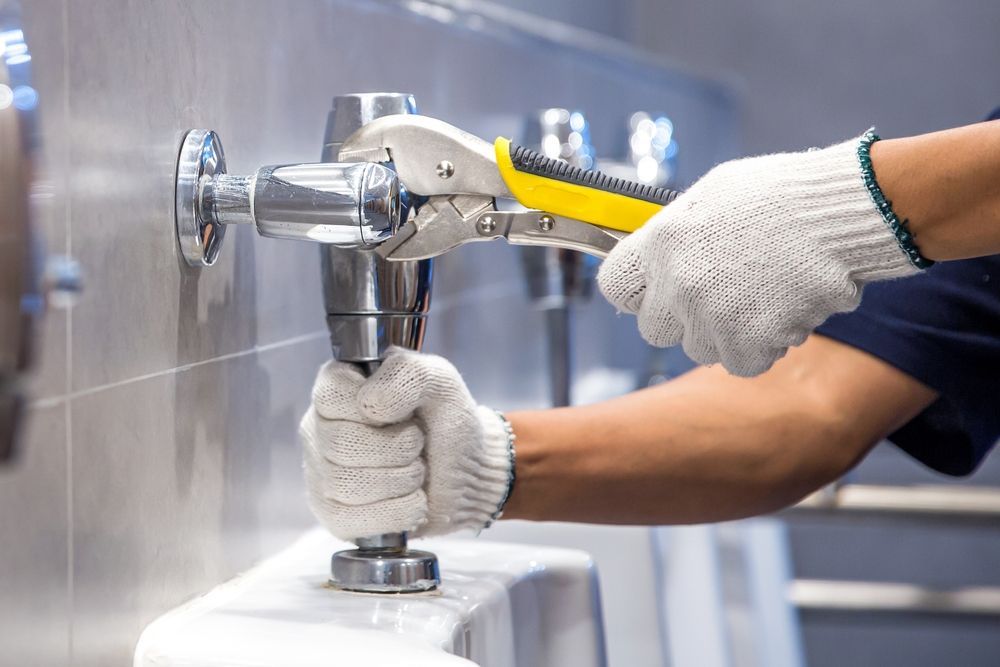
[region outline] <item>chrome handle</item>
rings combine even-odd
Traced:
[[[186,261],[193,266],[207,266],[216,262],[227,225],[252,223],[262,237],[305,240],[351,248],[371,248],[394,235],[406,213],[397,176],[391,168],[376,163],[323,163],[263,166],[250,176],[228,175],[220,139],[213,131],[193,129],[186,137],[178,160],[175,213],[178,238]]]

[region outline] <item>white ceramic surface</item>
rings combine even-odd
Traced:
[[[338,549],[352,547],[317,529],[303,536],[294,545],[232,581],[154,621],[141,635],[135,654],[134,667],[240,667],[346,665],[398,665],[419,666],[478,665],[485,667],[596,667],[604,664],[603,636],[596,576],[590,557],[581,551],[470,540],[443,539],[417,542],[440,555],[443,584],[437,592],[411,595],[371,595],[336,591],[327,584],[329,554]]]

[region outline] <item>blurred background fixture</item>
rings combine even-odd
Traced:
[[[30,364],[36,320],[43,307],[41,288],[41,257],[38,235],[31,222],[29,196],[33,181],[34,117],[37,95],[30,83],[30,54],[21,29],[19,12],[9,4],[0,4],[0,465],[15,455],[16,436],[20,430],[25,401],[26,372]]]
[[[593,292],[593,282],[599,262],[596,258],[582,253],[557,248],[525,247],[520,249],[529,298],[536,308],[544,314],[551,405],[557,407],[570,405],[572,401],[573,361],[573,311],[575,306],[589,299]],[[596,169],[588,122],[582,112],[561,108],[547,108],[529,116],[525,124],[523,145],[533,146],[547,157],[561,160],[581,169]]]
[[[73,296],[80,288],[79,265],[64,256],[46,256],[45,242],[38,228],[37,214],[51,195],[51,189],[38,176],[38,92],[32,85],[32,59],[22,26],[20,8],[15,2],[3,0],[0,4],[0,465],[11,462],[16,456],[24,409],[30,397],[30,372],[36,361],[40,321],[47,304],[57,307],[71,306]]]
[[[263,163],[313,161],[333,94],[358,90],[409,90],[420,99],[424,111],[482,136],[521,135],[526,112],[553,108],[584,109],[598,166],[636,168],[665,151],[655,175],[683,188],[715,164],[736,155],[821,145],[857,134],[875,122],[890,137],[974,122],[1000,102],[1000,4],[992,0],[861,0],[793,5],[784,0],[737,4],[723,0],[301,0],[293,13],[276,1],[29,0],[21,18],[40,108],[35,220],[50,253],[76,256],[89,285],[73,309],[49,312],[40,328],[21,458],[0,470],[0,656],[17,665],[127,665],[138,633],[151,619],[272,554],[314,523],[304,503],[296,430],[317,366],[330,357],[315,250],[308,244],[266,242],[247,229],[234,229],[213,271],[190,270],[178,254],[173,231],[173,167],[186,129],[211,126],[240,150],[228,166],[244,174]],[[832,510],[753,522],[679,528],[611,528],[498,525],[483,537],[591,545],[601,567],[610,665],[826,665],[993,666],[1000,651],[997,617],[971,597],[976,613],[950,613],[945,606],[857,605],[858,599],[959,601],[1000,585],[1000,532],[989,522]],[[531,309],[520,251],[498,243],[473,245],[440,258],[426,348],[454,360],[479,401],[504,409],[545,406],[552,399],[545,315]],[[618,317],[602,298],[575,303],[571,398],[584,403],[682,372],[689,364],[676,349],[651,355],[629,318]],[[1000,457],[994,456],[971,480],[942,480],[888,447],[880,447],[852,475],[847,484],[1000,486]],[[666,131],[681,146],[672,164]]]

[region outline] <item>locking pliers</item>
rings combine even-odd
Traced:
[[[361,127],[341,144],[339,161],[392,163],[401,184],[409,194],[424,199],[394,236],[376,249],[389,260],[410,260],[434,257],[469,242],[504,238],[512,244],[558,247],[585,252],[600,257],[606,256],[621,238],[641,227],[648,219],[677,196],[678,192],[612,177],[598,171],[582,170],[499,138],[492,144],[440,120],[418,115],[396,115],[379,118]]]

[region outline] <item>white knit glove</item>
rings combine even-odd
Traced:
[[[507,424],[494,410],[476,405],[457,370],[441,357],[394,349],[375,374],[366,379],[353,365],[332,361],[321,367],[313,390],[312,403],[300,426],[309,499],[314,514],[337,538],[350,539],[406,530],[416,537],[442,534],[465,528],[480,529],[489,524],[505,501],[512,472],[512,453]]]
[[[721,363],[732,374],[748,377],[764,372],[791,347],[802,343],[812,330],[833,314],[855,309],[865,283],[909,275],[917,271],[875,204],[878,188],[865,182],[859,155],[860,138],[824,149],[735,160],[717,166],[613,250],[601,267],[597,280],[605,297],[621,311],[637,315],[640,332],[649,343],[663,347],[681,343],[688,357],[701,364]]]

